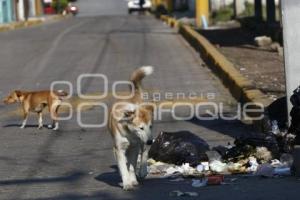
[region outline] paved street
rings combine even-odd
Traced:
[[[205,101],[207,94],[215,94],[214,102],[224,102],[226,112],[232,112],[236,103],[221,82],[212,74],[195,51],[173,30],[151,16],[127,15],[126,0],[79,0],[78,4],[81,11],[79,17],[71,18],[34,27],[7,32],[0,32],[0,94],[2,99],[9,91],[16,89],[31,90],[48,89],[53,81],[69,81],[74,87],[74,97],[77,93],[77,78],[82,74],[105,74],[108,78],[110,92],[114,81],[127,80],[133,70],[143,65],[151,65],[155,67],[155,73],[144,80],[144,87],[150,91],[157,91],[162,94],[166,92],[187,94],[194,92],[199,96],[203,95]],[[0,102],[0,199],[11,200],[56,199],[60,200],[71,199],[175,199],[169,196],[169,192],[173,190],[198,191],[202,199],[237,199],[238,194],[243,199],[262,199],[266,197],[274,199],[290,199],[299,193],[300,181],[294,178],[278,179],[239,178],[235,185],[228,185],[198,189],[192,188],[189,180],[181,182],[171,182],[166,179],[147,178],[137,191],[124,192],[119,185],[120,179],[116,170],[111,145],[111,139],[105,128],[83,128],[78,125],[76,112],[70,120],[61,122],[60,130],[56,132],[46,129],[36,130],[36,115],[31,115],[28,128],[22,130],[18,127],[21,123],[21,115],[16,115],[17,105],[7,106]],[[153,132],[189,130],[206,140],[211,146],[228,144],[236,136],[250,132],[251,128],[236,121],[177,121],[166,119],[155,123]],[[103,92],[103,81],[94,78],[82,81],[81,88],[82,93],[96,93]],[[83,111],[82,118],[85,123],[101,123],[103,119],[100,108],[95,107]]]

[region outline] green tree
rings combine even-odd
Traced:
[[[61,13],[65,10],[68,5],[69,1],[67,0],[54,0],[51,5],[52,7],[57,13]]]

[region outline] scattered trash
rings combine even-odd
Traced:
[[[284,130],[288,128],[287,125],[288,119],[286,114],[287,112],[287,102],[286,97],[282,97],[278,98],[269,105],[266,109],[266,111],[263,120],[262,127],[261,125],[262,132],[267,133],[271,132],[272,134],[272,121],[277,121],[278,128],[281,130]]]
[[[194,197],[198,196],[198,193],[196,192],[183,192],[179,190],[175,190],[171,192],[170,191],[169,196],[174,197]]]
[[[277,120],[269,120],[270,124],[270,130],[267,134],[259,133],[248,134],[236,139],[234,145],[220,146],[215,147],[210,150],[208,145],[205,141],[193,134],[187,131],[175,132],[173,133],[161,132],[151,147],[149,154],[148,167],[149,174],[157,175],[163,178],[170,178],[170,181],[177,182],[183,181],[187,178],[192,178],[192,187],[198,188],[213,185],[226,185],[237,180],[232,178],[229,183],[224,181],[224,175],[231,174],[245,174],[266,177],[272,177],[289,176],[295,172],[295,164],[293,155],[285,152],[286,146],[291,146],[294,135],[282,130]],[[176,189],[169,194],[173,196],[189,196],[198,195],[198,193],[183,192]]]
[[[204,187],[208,185],[221,185],[224,181],[224,176],[222,175],[212,175],[214,176],[209,176],[205,178],[199,179],[193,179],[192,182],[192,186],[195,187]]]
[[[228,171],[227,170],[227,164],[217,160],[213,160],[215,161],[210,162],[209,166],[211,171],[219,173],[224,172]]]
[[[189,174],[190,173],[194,171],[194,168],[191,167],[189,163],[184,163],[181,168],[183,169],[183,173]]]
[[[149,159],[148,161],[148,165],[147,169],[149,174],[158,175],[169,176],[173,175],[177,173],[184,175],[191,175],[195,174],[196,170],[196,169],[190,166],[189,163],[182,164],[181,166],[177,166],[173,164],[169,164],[161,162],[160,161],[156,162],[152,159]]]
[[[282,163],[277,159],[275,159],[271,161],[271,165],[274,167],[278,167],[282,166]]]
[[[201,164],[197,166],[196,169],[199,173],[201,173],[205,170],[205,166],[204,166]]]
[[[167,170],[171,168],[169,167],[173,167],[173,165],[171,165],[161,162],[155,162],[154,160],[150,159],[148,160],[148,165],[147,170],[149,174],[163,174],[167,173]],[[150,163],[149,161],[150,160]]]
[[[213,176],[209,176],[207,179],[207,184],[210,185],[221,185],[224,181],[224,176],[222,175],[215,175]]]
[[[249,157],[249,163],[250,167],[247,168],[247,171],[250,172],[256,172],[259,165],[257,162],[257,159],[254,157]]]
[[[197,165],[196,168],[197,172],[201,173],[207,171],[209,171],[209,162],[201,162],[201,164]]]
[[[147,161],[148,165],[152,165],[156,163],[158,162],[154,160],[155,159],[149,158]]]
[[[232,179],[226,183],[224,180],[224,174],[235,174],[239,173],[248,174],[248,176],[277,177],[295,175],[300,175],[299,167],[300,165],[300,145],[300,127],[300,87],[295,90],[291,100],[294,107],[291,112],[292,120],[292,124],[288,131],[286,126],[287,118],[281,119],[282,112],[277,112],[276,108],[281,107],[285,107],[285,97],[273,102],[267,109],[263,125],[264,133],[254,133],[248,134],[236,139],[233,145],[229,144],[226,146],[218,146],[210,149],[208,144],[204,140],[190,132],[186,131],[175,132],[173,133],[161,132],[151,147],[149,152],[148,169],[149,174],[159,175],[163,177],[171,177],[174,182],[184,181],[187,178],[192,178],[192,186],[196,188],[212,185],[229,184],[237,179]],[[176,190],[169,194],[173,196],[198,196],[198,193],[188,192],[183,192]]]
[[[155,160],[177,165],[181,165],[185,163],[189,163],[193,167],[198,166],[199,162],[208,160],[207,155],[204,153],[209,150],[209,146],[204,140],[192,133],[188,131],[182,131],[178,132],[161,132],[155,140],[150,149],[149,153],[149,157]]]
[[[255,44],[259,47],[263,47],[270,46],[272,43],[272,39],[270,37],[264,36],[257,36],[259,37],[255,37],[254,42],[255,40]]]
[[[205,166],[204,167],[204,171],[208,171],[209,169],[209,162],[201,162],[201,165]]]
[[[278,135],[280,132],[278,124],[279,123],[275,120],[273,120],[272,123],[272,132],[274,135]]]
[[[277,157],[280,153],[279,152],[279,148],[278,143],[274,134],[261,134],[254,133],[252,134],[248,134],[239,138],[238,137],[235,141],[235,146],[230,149],[227,150],[225,156],[222,158],[225,160],[236,162],[242,159],[245,159],[250,157],[250,156],[259,156],[259,160],[260,159],[266,162],[270,161],[273,157]]]
[[[176,166],[172,167],[174,166],[170,167],[165,171],[166,173],[166,175],[171,175],[177,172],[179,173],[183,173],[183,171],[180,167]]]
[[[291,174],[291,168],[290,167],[286,167],[284,168],[275,168],[273,174],[273,175],[286,176],[290,176]]]
[[[192,182],[192,186],[195,187],[202,187],[207,186],[208,180],[207,178],[202,178],[204,179],[193,179]]]
[[[274,173],[274,168],[269,164],[261,164],[263,165],[259,165],[256,172],[255,173],[256,176],[269,177],[273,177]]]
[[[189,197],[194,197],[198,196],[198,193],[196,192],[184,192],[184,195],[191,196]]]
[[[271,161],[273,157],[271,152],[265,147],[256,147],[256,151],[254,155],[255,157],[263,163],[265,163]]]
[[[242,165],[244,164],[239,163],[235,163],[231,162],[227,164],[227,168],[229,172],[233,174],[244,173],[246,172],[246,168]]]
[[[239,179],[237,178],[232,178],[231,177],[230,182],[235,182]]]
[[[171,192],[170,191],[169,196],[173,197],[177,197],[184,196],[184,193],[178,190],[175,190]]]

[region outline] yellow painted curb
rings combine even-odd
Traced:
[[[259,104],[264,106],[264,108],[268,106],[272,101],[265,96],[260,90],[256,89],[252,81],[243,76],[235,67],[233,63],[231,62],[210,43],[206,38],[196,31],[190,26],[186,25],[181,25],[176,19],[163,15],[162,14],[161,20],[165,21],[169,26],[174,27],[175,23],[179,29],[179,33],[195,48],[195,50],[201,53],[201,57],[208,65],[217,76],[222,80],[224,85],[229,88],[231,93],[239,102],[244,103],[250,102],[252,103]]]

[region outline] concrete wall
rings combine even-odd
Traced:
[[[18,16],[20,21],[24,21],[25,19],[24,3],[24,0],[19,0],[17,6]]]
[[[35,6],[36,16],[41,16],[43,13],[43,7],[42,0],[35,0]]]
[[[213,10],[217,10],[226,5],[229,5],[233,3],[235,1],[233,0],[210,0],[211,4]],[[242,2],[244,3],[245,2],[253,3],[254,5],[254,0],[237,0],[239,3]],[[266,0],[262,0],[262,4],[265,5],[266,5]],[[281,0],[275,0],[276,5],[279,5],[279,1]]]
[[[37,16],[36,15],[36,9],[35,2],[36,4],[35,0],[29,0],[29,17]]]
[[[7,23],[12,21],[13,19],[12,12],[13,14],[12,1],[13,0],[0,0],[0,23]]]
[[[284,44],[285,70],[286,74],[286,87],[288,99],[289,110],[291,110],[291,105],[289,101],[289,97],[290,97],[294,89],[296,89],[300,84],[300,0],[287,0],[282,2],[282,7],[283,11],[282,14],[283,18]]]

